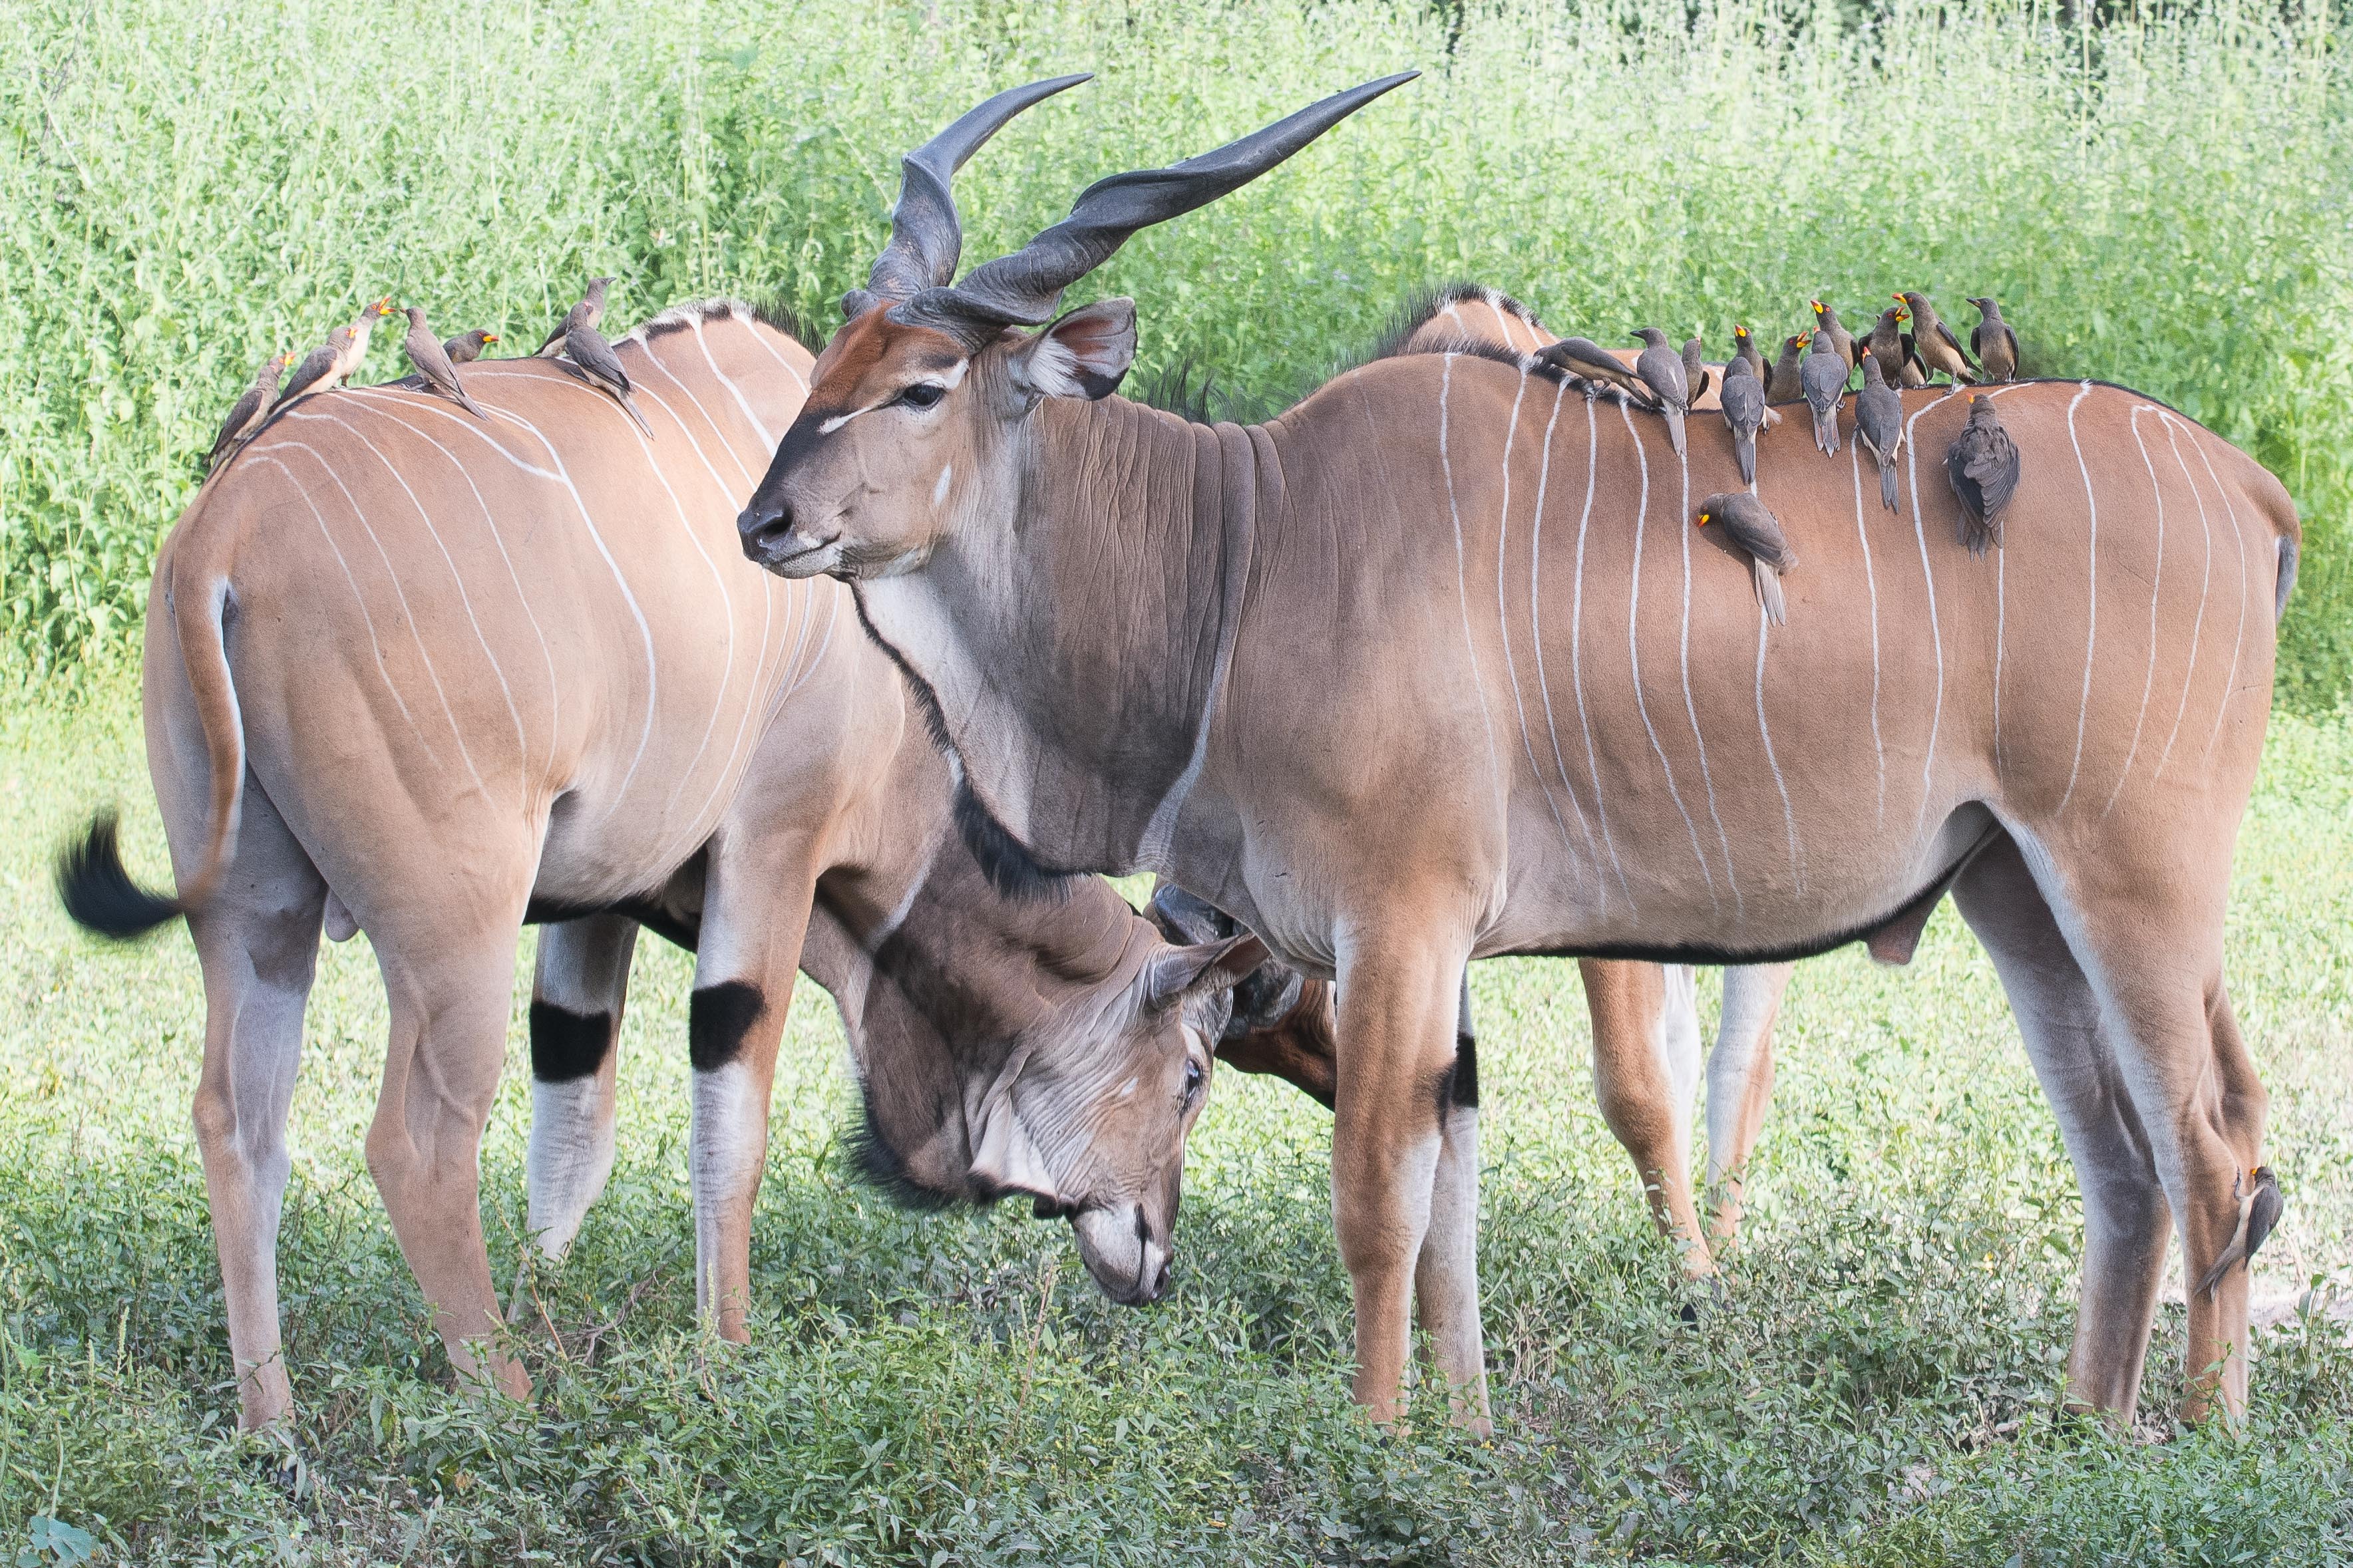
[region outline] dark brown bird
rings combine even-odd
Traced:
[[[1999,304],[1992,297],[1971,298],[1969,301],[1980,313],[1980,322],[1971,331],[1970,350],[1981,367],[1984,382],[2005,382],[2014,379],[2018,372],[2019,352],[2017,336],[2000,314]]]
[[[1990,398],[1972,395],[1967,426],[1946,453],[1948,479],[1966,513],[1960,539],[1974,554],[1981,555],[1989,543],[2000,548],[2003,513],[2015,494],[2021,473],[2020,453],[2000,421]]]
[[[407,307],[404,310],[409,324],[403,346],[409,362],[428,388],[457,402],[476,418],[487,421],[487,416],[463,388],[450,357],[427,325],[426,311],[420,307]]]
[[[1778,419],[1767,406],[1764,384],[1750,370],[1746,360],[1736,357],[1727,366],[1719,396],[1721,413],[1730,432],[1736,458],[1744,483],[1753,485],[1756,480],[1756,437],[1768,419]]]
[[[485,347],[500,341],[497,335],[485,330],[478,329],[443,342],[441,348],[453,364],[466,364],[479,360]]]
[[[1810,409],[1817,447],[1827,455],[1835,455],[1839,447],[1837,414],[1846,390],[1848,366],[1831,337],[1819,332],[1813,335],[1810,350],[1800,370],[1804,399]]]
[[[582,326],[571,329],[565,338],[565,351],[580,377],[614,398],[649,439],[651,435],[649,426],[634,404],[630,381],[610,344],[593,327]]]
[[[273,402],[285,366],[295,358],[291,351],[274,353],[261,362],[250,384],[232,407],[216,437],[208,460],[208,472],[216,468],[261,424]]]
[[[1842,324],[1832,308],[1820,300],[1810,300],[1817,323],[1814,334],[1817,339],[1827,337],[1838,353],[1851,374],[1858,366],[1861,351],[1858,341]]]
[[[1766,384],[1769,369],[1757,347],[1752,335],[1744,325],[1736,324],[1734,331],[1734,352],[1732,359],[1745,362],[1761,387]],[[1726,374],[1730,373],[1730,362],[1727,360]]]
[[[1942,373],[1951,378],[1953,387],[1978,380],[1978,371],[1950,330],[1940,321],[1932,304],[1924,294],[1907,290],[1894,297],[1908,307],[1913,320],[1914,351],[1929,377]]]
[[[2198,1293],[2211,1296],[2233,1263],[2249,1262],[2276,1225],[2284,1210],[2284,1200],[2274,1173],[2269,1166],[2258,1166],[2233,1183],[2242,1207],[2238,1229],[2213,1266],[2198,1283]]]
[[[309,394],[340,385],[363,363],[376,320],[392,312],[388,296],[367,306],[354,322],[331,330],[324,342],[303,359],[279,393],[273,410]]]
[[[1863,362],[1863,386],[1859,395],[1855,414],[1856,438],[1877,463],[1883,503],[1892,513],[1898,510],[1895,467],[1904,437],[1904,410],[1900,394],[1887,384],[1875,352]]]
[[[1694,337],[1684,343],[1682,352],[1682,363],[1687,398],[1687,408],[1697,404],[1707,393],[1713,383],[1713,373],[1706,367],[1704,358],[1704,345],[1701,339]]]
[[[1903,370],[1913,355],[1912,337],[1902,330],[1906,311],[1898,304],[1882,312],[1864,343],[1865,358],[1878,362],[1883,383],[1892,387],[1900,384]]]
[[[1562,366],[1584,379],[1612,386],[1650,402],[1647,390],[1624,363],[1599,344],[1581,337],[1569,337],[1546,347],[1538,356]]]
[[[1669,345],[1664,333],[1657,328],[1636,329],[1631,335],[1645,345],[1636,360],[1635,374],[1651,392],[1665,419],[1673,452],[1679,457],[1685,454],[1684,416],[1690,400],[1689,384],[1684,375],[1683,360]]]
[[[583,299],[574,305],[564,319],[534,353],[534,357],[551,358],[565,351],[565,340],[570,332],[578,328],[595,329],[601,323],[607,288],[615,279],[609,276],[592,279]]]
[[[1757,381],[1761,389],[1766,383],[1767,369],[1747,329],[1736,323],[1734,329],[1735,358],[1746,363],[1750,372]]]
[[[1751,557],[1754,588],[1769,621],[1775,625],[1786,624],[1786,609],[1779,576],[1798,564],[1778,522],[1759,499],[1746,492],[1726,492],[1709,496],[1701,505],[1696,522],[1703,529],[1712,521],[1721,523],[1731,540]]]
[[[1767,398],[1768,405],[1792,404],[1804,401],[1801,366],[1805,350],[1810,340],[1810,333],[1801,332],[1786,338],[1767,382]]]

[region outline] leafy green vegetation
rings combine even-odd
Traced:
[[[2263,1315],[2246,1431],[2171,1429],[2183,1324],[2179,1270],[2167,1288],[2137,1430],[2125,1436],[2057,1414],[2083,1219],[2071,1171],[1986,959],[1947,909],[1908,970],[1875,970],[1854,950],[1802,966],[1780,1028],[1780,1072],[1740,1253],[1722,1298],[1690,1294],[1592,1100],[1575,966],[1542,960],[1480,964],[1486,1318],[1500,1432],[1483,1444],[1445,1429],[1427,1403],[1395,1434],[1374,1433],[1345,1401],[1350,1299],[1329,1228],[1327,1116],[1287,1086],[1221,1073],[1191,1150],[1173,1300],[1144,1312],[1112,1307],[1088,1283],[1065,1229],[1010,1205],[991,1214],[902,1214],[849,1179],[839,1138],[852,1108],[839,1027],[821,992],[796,994],[754,1242],[755,1344],[724,1347],[694,1329],[686,1137],[685,961],[642,943],[622,1047],[620,1164],[567,1262],[530,1274],[515,1337],[538,1391],[529,1409],[458,1395],[363,1163],[387,1020],[364,939],[323,954],[293,1115],[295,1165],[281,1244],[285,1318],[301,1419],[295,1447],[239,1436],[199,1160],[187,1118],[204,1027],[198,970],[184,934],[110,950],[71,933],[48,891],[47,856],[91,804],[127,799],[133,866],[164,865],[125,683],[0,724],[0,1559],[53,1518],[126,1563],[1546,1563],[1589,1558],[1872,1564],[2338,1563],[2353,1546],[2353,729],[2282,717],[2241,847],[2230,954],[2233,996],[2273,1095],[2269,1147],[2290,1202],[2255,1275]],[[520,994],[507,1076],[484,1155],[486,1217],[501,1275],[519,1265],[529,1103]]]
[[[0,38],[0,647],[36,678],[135,638],[154,542],[192,493],[216,421],[264,353],[307,343],[382,291],[427,304],[446,331],[483,324],[532,342],[593,271],[618,274],[617,320],[715,291],[778,295],[823,322],[877,247],[902,153],[958,109],[1014,80],[1092,67],[1102,79],[1024,118],[959,181],[971,258],[998,253],[1054,219],[1094,176],[1196,153],[1330,89],[1411,64],[1429,73],[1251,191],[1136,239],[1095,281],[1141,300],[1146,372],[1194,360],[1230,389],[1275,394],[1315,374],[1342,342],[1371,336],[1410,286],[1466,276],[1525,297],[1555,326],[1610,340],[1643,321],[1724,343],[1735,318],[1778,340],[1821,293],[1863,322],[1893,288],[1925,287],[1964,323],[1968,293],[2002,298],[2035,372],[2109,377],[2170,401],[2253,451],[2284,479],[2307,520],[2304,580],[2286,630],[2281,692],[2302,711],[2332,709],[2353,670],[2353,583],[2342,561],[2353,480],[2353,365],[2341,342],[2353,301],[2353,116],[2341,13],[2331,2],[2157,8],[2080,28],[2038,0],[1899,1],[1868,12],[1799,0],[1497,0],[1472,5],[1363,0],[1155,5],[1043,0],[1019,5],[582,0],[558,7],[315,0],[235,8],[193,0],[10,0]],[[397,334],[380,333],[369,374],[395,373]]]

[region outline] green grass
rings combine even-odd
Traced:
[[[1499,1436],[1479,1445],[1418,1414],[1396,1433],[1373,1433],[1345,1402],[1349,1296],[1328,1226],[1328,1119],[1288,1087],[1222,1073],[1192,1147],[1173,1300],[1140,1312],[1099,1299],[1061,1227],[1017,1212],[906,1215],[847,1180],[838,1137],[851,1110],[839,1030],[821,993],[800,988],[778,1078],[774,1143],[754,1234],[755,1345],[737,1351],[694,1330],[687,1176],[683,961],[643,945],[622,1050],[620,1164],[565,1266],[539,1272],[518,1342],[539,1391],[534,1407],[485,1406],[458,1395],[363,1166],[385,1018],[364,939],[324,954],[293,1114],[295,1165],[280,1255],[302,1469],[291,1498],[267,1473],[284,1450],[235,1435],[225,1328],[188,1110],[203,1030],[198,973],[184,934],[111,950],[71,933],[48,891],[47,857],[91,805],[128,801],[134,865],[162,866],[129,689],[119,680],[0,725],[0,1561],[56,1516],[132,1562],[1535,1563],[1577,1558],[1879,1564],[2332,1563],[2353,1552],[2353,1356],[2342,1312],[2353,1272],[2353,728],[2281,718],[2240,853],[2230,960],[2234,996],[2274,1096],[2270,1147],[2290,1203],[2259,1263],[2257,1294],[2288,1319],[2260,1335],[2248,1429],[2174,1434],[2163,1415],[2179,1379],[2179,1281],[2168,1287],[2137,1432],[2122,1436],[2055,1413],[2082,1221],[2071,1173],[1985,958],[1947,909],[1906,971],[1874,970],[1853,950],[1802,967],[1782,1023],[1780,1077],[1730,1292],[1686,1326],[1677,1270],[1592,1102],[1575,966],[1531,960],[1479,965],[1486,1185],[1481,1258]],[[529,1096],[521,1016],[483,1160],[486,1215],[502,1274],[518,1257]]]
[[[1778,339],[1822,292],[1863,322],[1895,287],[1926,287],[1964,324],[1968,293],[2003,298],[2035,371],[2115,378],[2170,401],[2252,450],[2286,480],[2307,521],[2305,579],[2286,629],[2281,694],[2301,711],[2331,710],[2353,673],[2353,582],[2343,555],[2353,489],[2353,364],[2341,340],[2353,309],[2353,103],[2343,10],[2332,0],[2143,7],[2087,31],[2036,0],[1895,0],[1864,8],[1822,0],[1327,0],[1156,5],[1051,0],[994,5],[899,0],[572,0],[557,7],[346,0],[0,0],[0,651],[37,679],[135,638],[153,543],[191,493],[216,419],[264,352],[314,340],[380,291],[428,304],[446,331],[480,323],[533,342],[594,270],[618,273],[617,319],[718,290],[779,294],[824,321],[877,247],[902,153],[985,92],[1035,76],[1092,67],[1101,79],[1018,121],[959,182],[975,260],[1021,242],[1099,174],[1189,154],[1336,88],[1410,64],[1429,72],[1254,189],[1136,240],[1090,286],[1139,297],[1146,371],[1194,358],[1246,392],[1295,387],[1420,282],[1466,275],[1525,297],[1555,325],[1610,340],[1644,321],[1723,343],[1736,317]],[[397,369],[396,334],[380,332],[371,374]]]

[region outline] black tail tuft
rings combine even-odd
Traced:
[[[86,834],[79,841],[69,842],[58,857],[56,874],[58,893],[69,916],[89,932],[115,941],[127,941],[142,935],[185,912],[179,901],[145,890],[132,879],[121,858],[116,814],[111,808],[96,814]]]

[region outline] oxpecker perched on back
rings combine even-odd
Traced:
[[[565,335],[564,350],[582,379],[613,397],[650,440],[650,427],[633,402],[631,383],[610,344],[592,327],[581,326],[571,329]]]
[[[390,299],[386,297],[370,304],[354,322],[332,330],[321,346],[305,357],[280,392],[272,407],[283,406],[306,395],[341,385],[364,362],[375,320],[392,312]]]
[[[478,329],[444,341],[442,344],[443,351],[452,363],[461,365],[480,360],[484,348],[500,341],[497,335],[485,330]]]
[[[409,325],[404,342],[404,351],[415,369],[429,389],[455,401],[480,420],[488,418],[463,388],[451,359],[427,325],[426,312],[420,306],[404,308]]]
[[[1736,458],[1744,483],[1754,485],[1756,479],[1756,435],[1772,415],[1767,405],[1764,387],[1744,360],[1736,357],[1727,367],[1720,394],[1720,409],[1731,436]]]
[[[1605,384],[1641,397],[1647,405],[1649,401],[1647,390],[1625,363],[1601,346],[1583,337],[1568,337],[1540,350],[1538,356],[1567,370],[1591,384]]]
[[[264,419],[272,402],[285,366],[295,357],[290,351],[272,353],[260,363],[250,384],[231,409],[218,433],[208,460],[208,471],[216,468]]]
[[[1734,329],[1735,358],[1746,363],[1762,389],[1765,385],[1767,371],[1751,334],[1744,325],[1736,324]],[[1727,375],[1731,373],[1727,364]]]
[[[577,329],[595,329],[600,325],[607,289],[615,279],[611,277],[599,277],[592,279],[583,299],[573,306],[566,315],[534,353],[534,357],[550,358],[565,350],[565,341],[569,333]]]
[[[1979,379],[1977,369],[1950,330],[1940,320],[1928,298],[1916,291],[1906,291],[1894,297],[1908,307],[1913,319],[1914,351],[1928,374],[1945,374],[1950,377],[1953,387]]]
[[[1883,503],[1891,513],[1898,510],[1895,468],[1904,437],[1904,411],[1900,394],[1887,383],[1875,352],[1863,360],[1864,384],[1858,397],[1855,417],[1856,438],[1877,464]]]
[[[1635,374],[1651,393],[1666,420],[1672,448],[1679,458],[1685,453],[1684,416],[1691,397],[1682,358],[1669,346],[1664,332],[1656,328],[1637,329],[1631,335],[1645,345],[1636,361]]]
[[[1785,338],[1778,356],[1767,380],[1767,398],[1768,405],[1792,404],[1805,400],[1801,368],[1804,353],[1810,339],[1810,333],[1801,332]]]
[[[1817,446],[1825,454],[1835,455],[1839,447],[1837,415],[1846,389],[1849,365],[1832,338],[1824,333],[1816,333],[1801,370],[1804,397],[1810,410]]]
[[[2019,363],[2019,348],[2016,334],[2002,317],[1998,302],[1992,297],[1978,297],[1968,300],[1980,312],[1980,321],[1972,331],[1970,349],[1981,366],[1983,378],[1986,382],[2006,382],[2016,378]]]

